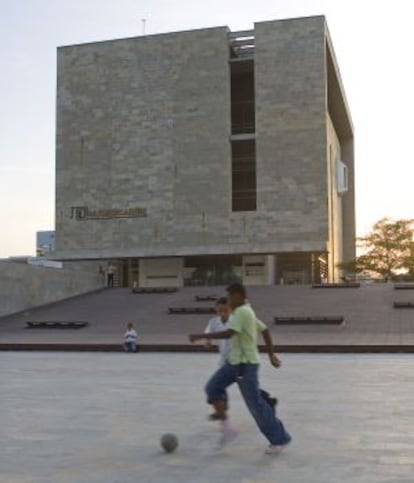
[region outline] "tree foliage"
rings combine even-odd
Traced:
[[[414,278],[414,220],[399,220],[393,221],[388,218],[383,218],[374,224],[372,231],[367,236],[358,238],[358,245],[362,250],[362,255],[358,256],[355,260],[342,263],[338,265],[346,271],[352,273],[367,273],[374,277],[378,277],[387,280],[391,280],[401,278]]]

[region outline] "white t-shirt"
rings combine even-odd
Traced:
[[[208,323],[204,332],[207,333],[221,332],[222,331],[228,330],[229,326],[229,320],[225,323],[222,322],[220,317],[217,316],[210,319]],[[219,339],[218,342],[220,356],[219,365],[222,366],[226,361],[228,357],[231,347],[231,338],[226,339]]]
[[[124,337],[125,342],[132,342],[136,343],[137,339],[137,333],[134,329],[130,329],[125,332]]]

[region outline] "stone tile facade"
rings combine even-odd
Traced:
[[[329,123],[327,51],[331,46],[324,17],[315,17],[256,23],[254,31],[254,60],[256,127],[257,211],[232,213],[231,132],[230,82],[228,29],[223,27],[109,41],[58,48],[56,175],[56,257],[63,259],[149,257],[219,254],[270,254],[278,252],[329,252],[332,217],[329,213],[328,146],[332,127]],[[337,102],[345,119],[334,113],[332,122],[340,134],[343,130],[337,123],[352,124],[343,107],[347,102]],[[353,199],[348,203],[346,222],[355,225]],[[352,137],[347,136],[348,162],[353,165]],[[344,243],[352,254],[354,226]],[[341,97],[344,93],[340,90],[331,96]],[[129,216],[139,211],[142,216]]]

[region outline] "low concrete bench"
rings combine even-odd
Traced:
[[[345,282],[343,283],[331,283],[313,284],[312,287],[313,288],[358,288],[360,287],[360,283],[356,282]]]
[[[393,307],[396,308],[414,308],[414,302],[412,301],[394,301],[393,303]]]
[[[175,287],[137,287],[132,289],[132,293],[139,294],[151,294],[170,293],[176,292],[179,290]]]
[[[414,283],[398,283],[394,284],[394,289],[399,290],[414,290]]]
[[[294,324],[311,325],[311,324],[318,325],[341,325],[344,321],[344,316],[294,316],[290,317],[286,316],[279,316],[274,318],[274,323],[278,325],[290,325]]]
[[[208,295],[202,296],[196,295],[195,297],[195,301],[199,302],[206,301],[214,301],[218,300],[219,297],[214,295]]]
[[[214,307],[169,307],[168,309],[168,313],[171,314],[214,314],[215,312]]]
[[[35,329],[77,329],[82,328],[88,325],[88,322],[84,321],[26,321],[26,328]]]

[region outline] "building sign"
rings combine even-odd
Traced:
[[[71,207],[71,218],[79,221],[88,220],[99,220],[119,218],[127,218],[146,217],[147,213],[146,208],[138,207],[129,208],[121,209],[113,208],[115,209],[106,209],[92,210],[85,206],[78,206],[76,207]]]

